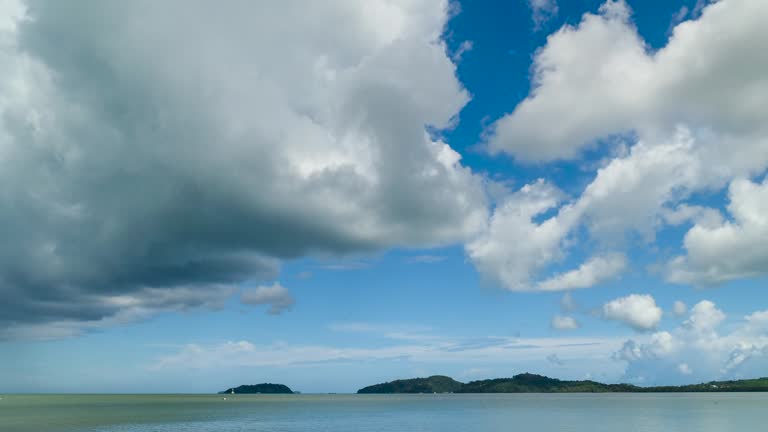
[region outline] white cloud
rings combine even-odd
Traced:
[[[452,53],[451,57],[454,62],[458,63],[462,60],[464,55],[469,52],[474,48],[474,43],[468,40],[462,42],[456,50]]]
[[[544,160],[574,157],[585,143],[597,137],[626,130],[648,96],[637,87],[647,79],[651,64],[641,40],[623,15],[615,12],[623,3],[609,2],[601,8],[602,15],[585,14],[579,27],[566,26],[548,38],[547,45],[540,50],[535,57],[533,82],[535,86],[530,96],[517,106],[513,112],[499,120],[495,125],[489,143],[491,152],[506,151],[523,160]],[[590,109],[584,110],[582,104],[589,100]],[[610,10],[606,5],[614,5]]]
[[[447,258],[446,256],[436,255],[414,255],[416,256],[411,256],[405,259],[405,262],[411,264],[432,264],[441,262],[446,260]]]
[[[556,351],[558,356],[565,356],[569,359],[590,359],[593,367],[598,360],[603,368],[612,368],[609,352],[621,346],[621,340],[612,338],[528,338],[524,339],[503,337],[495,338],[489,343],[479,343],[446,337],[437,337],[429,341],[372,347],[342,347],[325,345],[260,344],[249,341],[233,341],[217,344],[187,344],[176,352],[158,358],[152,367],[157,370],[166,369],[180,370],[199,369],[219,369],[223,367],[262,367],[271,366],[286,367],[318,363],[358,363],[385,360],[405,360],[418,363],[473,365],[477,367],[514,362],[539,362]]]
[[[693,222],[708,227],[716,226],[721,224],[723,220],[722,215],[719,210],[695,205],[680,204],[674,209],[670,209],[666,208],[662,210],[661,215],[669,225],[677,226],[689,222]]]
[[[388,324],[380,324],[360,322],[340,322],[329,325],[328,329],[335,332],[352,333],[364,333],[389,339],[398,340],[426,341],[435,339],[431,332],[432,328],[428,326],[418,325]]]
[[[657,306],[654,298],[650,295],[631,294],[625,297],[615,299],[605,304],[602,309],[602,314],[605,319],[618,321],[628,325],[633,328],[640,331],[653,329],[657,327],[662,317],[662,309]]]
[[[632,362],[649,359],[656,359],[672,352],[675,348],[674,344],[675,342],[671,333],[665,331],[661,331],[652,334],[648,343],[640,344],[633,340],[626,341],[620,350],[615,353],[614,358],[625,361]]]
[[[705,300],[696,304],[691,310],[689,319],[682,323],[684,327],[698,334],[711,334],[720,324],[726,317],[724,313],[717,308],[713,302]]]
[[[758,41],[768,38],[768,30],[760,17],[768,16],[768,3],[758,0],[729,0],[697,5],[691,19],[676,26],[666,46],[651,52],[632,23],[630,7],[622,0],[606,0],[598,14],[585,14],[578,26],[566,26],[548,38],[547,43],[536,55],[534,65],[534,87],[528,97],[488,130],[488,148],[491,153],[507,152],[519,160],[536,162],[575,158],[601,138],[610,146],[623,149],[629,145],[629,152],[618,152],[598,170],[594,179],[573,202],[557,202],[545,210],[558,215],[539,224],[521,218],[515,238],[538,238],[545,226],[552,235],[547,242],[533,241],[542,253],[507,270],[515,275],[498,277],[505,271],[481,262],[478,268],[510,289],[532,289],[532,282],[547,265],[564,257],[567,250],[562,243],[579,227],[586,226],[590,235],[614,251],[636,232],[649,244],[661,226],[695,223],[684,242],[690,256],[678,258],[671,267],[669,280],[690,283],[711,283],[762,274],[766,255],[758,244],[753,254],[735,253],[740,241],[765,237],[750,221],[724,222],[718,210],[685,203],[695,192],[717,190],[735,179],[756,175],[768,168],[768,125],[761,114],[768,111],[768,87],[764,79],[768,69],[768,62]],[[746,189],[742,180],[734,180],[731,190]],[[493,218],[508,219],[502,206]],[[515,255],[497,248],[496,257]],[[514,250],[520,242],[509,241],[507,247]],[[590,109],[582,109],[586,100]]]
[[[528,4],[532,12],[532,17],[534,24],[534,29],[537,30],[541,29],[543,25],[556,16],[559,10],[557,0],[528,0]]]
[[[627,156],[614,159],[606,166],[598,170],[596,177],[586,188],[575,205],[593,234],[602,239],[620,238],[628,229],[640,232],[647,238],[653,238],[653,230],[658,224],[659,214],[667,203],[675,202],[687,196],[687,191],[700,182],[702,176],[700,162],[690,153],[695,143],[688,129],[678,128],[673,135],[661,141],[647,141],[642,139],[633,146]]]
[[[699,19],[678,24],[667,45],[655,52],[649,50],[630,21],[631,11],[623,0],[608,0],[600,9],[600,14],[585,14],[577,27],[566,26],[549,38],[547,45],[536,55],[534,67],[534,91],[512,113],[497,122],[489,144],[492,151],[506,151],[523,160],[547,160],[573,157],[594,139],[635,129],[644,134],[659,132],[681,123],[687,124],[692,131],[703,127],[718,135],[746,138],[758,132],[764,134],[767,127],[760,114],[768,107],[768,88],[763,79],[768,63],[761,54],[763,48],[757,41],[765,39],[767,30],[762,19],[768,12],[768,4],[760,0],[725,0],[707,6]],[[759,142],[739,141],[744,150],[759,151],[759,164],[766,161],[765,138]],[[720,163],[753,165],[746,159],[751,156],[732,154]],[[587,100],[591,109],[582,109]]]
[[[275,282],[272,286],[259,286],[255,288],[247,289],[243,290],[240,299],[242,304],[253,305],[269,305],[268,313],[274,315],[278,315],[289,309],[295,304],[295,300],[287,288],[283,287],[279,282]]]
[[[671,332],[664,331],[653,334],[647,342],[628,340],[614,357],[627,363],[625,379],[635,380],[639,377],[652,377],[652,383],[706,382],[715,379],[729,379],[762,376],[768,364],[768,311],[757,311],[743,318],[741,322],[729,327],[730,332],[721,335],[718,330],[726,316],[714,303],[705,300],[694,305],[687,320]]]
[[[697,223],[685,234],[684,243],[687,254],[672,261],[669,267],[668,279],[675,282],[703,284],[714,284],[732,280],[763,275],[768,272],[768,226],[768,179],[759,184],[746,179],[736,179],[730,185],[728,211],[733,219],[716,223]]]
[[[688,311],[687,305],[683,302],[678,300],[673,303],[673,311],[674,315],[680,317],[685,315]]]
[[[574,318],[570,316],[565,316],[557,315],[552,318],[551,322],[551,326],[556,329],[561,330],[571,330],[579,328],[579,324]]]
[[[570,226],[570,216],[566,214],[553,216],[541,222],[537,222],[533,219],[556,207],[564,195],[556,188],[542,179],[526,186],[510,195],[498,204],[485,231],[476,239],[466,245],[466,251],[473,263],[485,277],[512,291],[524,291],[536,289],[530,281],[541,269],[561,255],[561,244]]]
[[[538,283],[538,289],[545,291],[554,291],[567,290],[590,287],[612,279],[621,273],[626,268],[626,258],[620,254],[609,254],[602,256],[597,256],[590,259],[584,263],[577,269],[564,273],[554,275],[550,278]]]

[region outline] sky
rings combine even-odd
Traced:
[[[214,392],[244,383],[279,382],[303,392],[345,392],[392,379],[442,374],[466,381],[532,372],[559,378],[655,385],[763,376],[768,368],[768,121],[767,1],[759,0],[460,0],[223,1],[78,1],[0,0],[0,344],[0,392]]]

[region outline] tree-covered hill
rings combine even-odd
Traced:
[[[378,393],[448,393],[457,392],[464,384],[449,377],[436,375],[425,378],[419,378],[400,380],[368,386],[357,391],[357,393],[363,394]]]
[[[642,387],[630,384],[606,384],[588,380],[572,381],[555,379],[540,375],[527,373],[523,373],[510,378],[502,378],[473,381],[465,384],[444,376],[434,376],[427,378],[419,378],[393,381],[374,385],[358,390],[358,393],[590,393],[629,392],[636,393],[659,392],[768,392],[768,378],[751,379],[730,381],[715,381],[697,384],[680,386],[668,386]]]
[[[263,384],[249,385],[243,385],[220,392],[218,394],[228,394],[232,393],[237,394],[293,394],[294,392],[288,387],[282,384],[262,383]]]

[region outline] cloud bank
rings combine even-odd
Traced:
[[[593,273],[599,256],[621,253],[627,238],[640,237],[647,244],[652,244],[659,229],[693,223],[683,240],[684,254],[672,260],[663,276],[671,282],[705,285],[764,275],[768,256],[757,242],[764,237],[761,205],[767,184],[751,180],[768,169],[768,125],[763,118],[768,109],[768,87],[765,80],[768,64],[760,42],[768,37],[763,17],[768,16],[768,3],[757,0],[725,0],[697,6],[693,18],[675,25],[667,45],[652,51],[635,29],[630,8],[624,0],[607,0],[596,13],[586,13],[576,26],[567,25],[551,35],[534,57],[531,93],[510,113],[501,117],[486,132],[488,149],[492,154],[507,153],[523,164],[579,159],[586,150],[607,148],[609,155],[580,195],[570,198],[556,192],[557,187],[541,179],[523,187],[495,209],[483,237],[467,246],[468,255],[485,277],[514,291],[597,285],[604,279]],[[541,280],[546,271],[566,258],[574,243],[582,244],[586,239],[598,241],[597,253],[575,268],[547,280]],[[728,187],[730,220],[725,220],[718,209],[690,202],[696,194],[712,193]],[[618,276],[621,267],[617,265],[605,275]]]
[[[9,0],[0,25],[0,67],[5,75],[0,86],[0,220],[6,236],[0,247],[0,327],[61,322],[70,325],[104,322],[124,313],[124,297],[150,311],[208,305],[198,298],[232,294],[216,287],[275,279],[281,260],[305,256],[339,256],[396,247],[428,247],[464,241],[481,227],[487,215],[483,180],[461,164],[459,154],[424,129],[449,127],[468,99],[440,37],[449,15],[448,1],[334,1],[317,4],[291,1],[262,4],[241,0],[217,6],[200,2],[54,2]]]
[[[650,340],[643,342],[632,339],[625,342],[621,350],[617,351],[613,357],[627,363],[625,378],[634,382],[645,383],[679,383],[706,382],[714,379],[747,378],[763,376],[768,365],[768,311],[757,311],[742,318],[737,325],[722,334],[720,327],[726,316],[714,303],[704,300],[693,306],[687,319],[678,327],[670,331],[661,331],[651,335]]]

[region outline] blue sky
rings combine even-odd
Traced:
[[[0,183],[0,221],[8,232],[0,253],[0,292],[7,301],[0,309],[0,392],[210,392],[245,383],[280,382],[303,392],[352,392],[366,384],[442,373],[464,381],[533,372],[561,378],[658,385],[763,375],[768,362],[768,297],[764,289],[768,238],[768,130],[762,118],[768,108],[767,63],[761,59],[768,7],[761,0],[618,1],[560,0],[450,2],[435,0],[305,3],[226,2],[222,5],[177,2],[74,4],[64,9],[51,2],[8,0],[0,2],[0,66],[9,77],[0,87]]]

